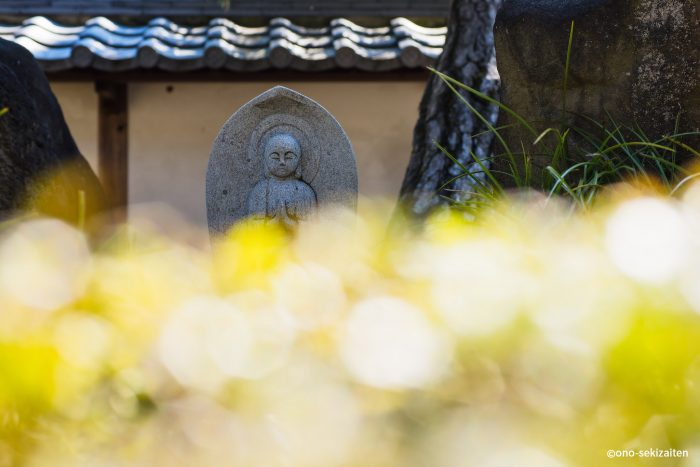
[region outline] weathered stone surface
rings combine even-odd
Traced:
[[[542,129],[560,124],[564,119],[567,123],[585,127],[587,121],[576,114],[589,116],[601,122],[607,121],[607,111],[620,123],[629,125],[638,124],[651,139],[672,133],[677,117],[680,113],[681,130],[697,130],[700,126],[700,30],[698,26],[699,0],[506,0],[497,17],[495,28],[495,41],[498,67],[502,82],[502,101]],[[563,83],[568,36],[572,20],[575,24],[566,103],[567,114],[563,117]],[[519,149],[521,138],[527,144],[533,138],[517,131],[506,131],[506,140],[512,148]],[[502,112],[501,123],[507,124],[513,122]]]
[[[78,149],[69,131],[58,103],[43,72],[29,52],[21,46],[0,39],[0,107],[10,110],[0,118],[0,210],[3,218],[21,210],[34,210],[75,223],[79,219],[81,190],[84,194],[86,216],[99,212],[103,205],[103,193],[97,178]]]
[[[206,194],[209,230],[213,234],[223,233],[237,221],[246,218],[277,222],[287,227],[294,227],[298,222],[311,218],[322,206],[341,205],[355,209],[357,200],[357,172],[354,152],[347,136],[337,121],[322,106],[302,95],[285,87],[275,87],[247,103],[226,122],[214,143],[210,157],[207,175]]]

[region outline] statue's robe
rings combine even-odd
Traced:
[[[276,222],[288,227],[292,227],[302,221],[306,220],[315,212],[317,205],[317,198],[313,189],[306,183],[300,180],[292,179],[281,179],[270,177],[262,180],[257,183],[249,195],[248,200],[248,215],[254,219]]]

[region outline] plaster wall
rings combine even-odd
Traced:
[[[271,87],[273,83],[251,83],[136,83],[129,86],[129,200],[130,204],[157,202],[168,204],[190,221],[202,226],[207,224],[204,200],[206,166],[212,143],[226,119],[244,103]],[[282,83],[316,100],[334,115],[349,135],[358,159],[360,195],[370,197],[396,197],[409,159],[413,127],[417,117],[417,111],[424,84],[419,82],[297,82]],[[79,147],[95,169],[97,160],[97,98],[92,83],[54,83],[53,87]]]

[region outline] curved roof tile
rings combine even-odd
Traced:
[[[445,42],[446,28],[427,28],[419,26],[405,18],[394,18],[387,27],[366,28],[343,18],[331,19],[327,27],[307,28],[296,24],[285,18],[274,18],[264,27],[243,27],[226,18],[211,19],[206,26],[186,27],[164,18],[156,18],[141,26],[123,26],[103,17],[91,18],[81,26],[68,26],[59,24],[44,17],[32,17],[17,25],[0,25],[0,37],[17,43],[28,49],[48,72],[77,68],[91,68],[106,71],[120,71],[155,68],[170,71],[189,71],[201,69],[225,69],[235,71],[257,71],[271,68],[310,71],[321,71],[338,68],[372,71],[383,71],[431,65],[439,57]]]

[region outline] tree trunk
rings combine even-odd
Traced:
[[[422,217],[441,204],[468,199],[475,186],[474,179],[467,177],[454,178],[464,173],[463,169],[442,153],[435,143],[439,143],[464,166],[475,172],[480,170],[472,156],[472,152],[487,165],[493,139],[487,128],[442,81],[437,75],[431,75],[420,105],[419,119],[414,130],[412,154],[400,193],[400,200],[404,208],[414,216]],[[497,9],[502,0],[453,0],[445,47],[436,68],[440,71],[492,97],[497,97],[499,80],[495,65],[495,57],[493,39],[493,25]],[[498,108],[464,92],[464,97],[495,126],[498,116]]]

